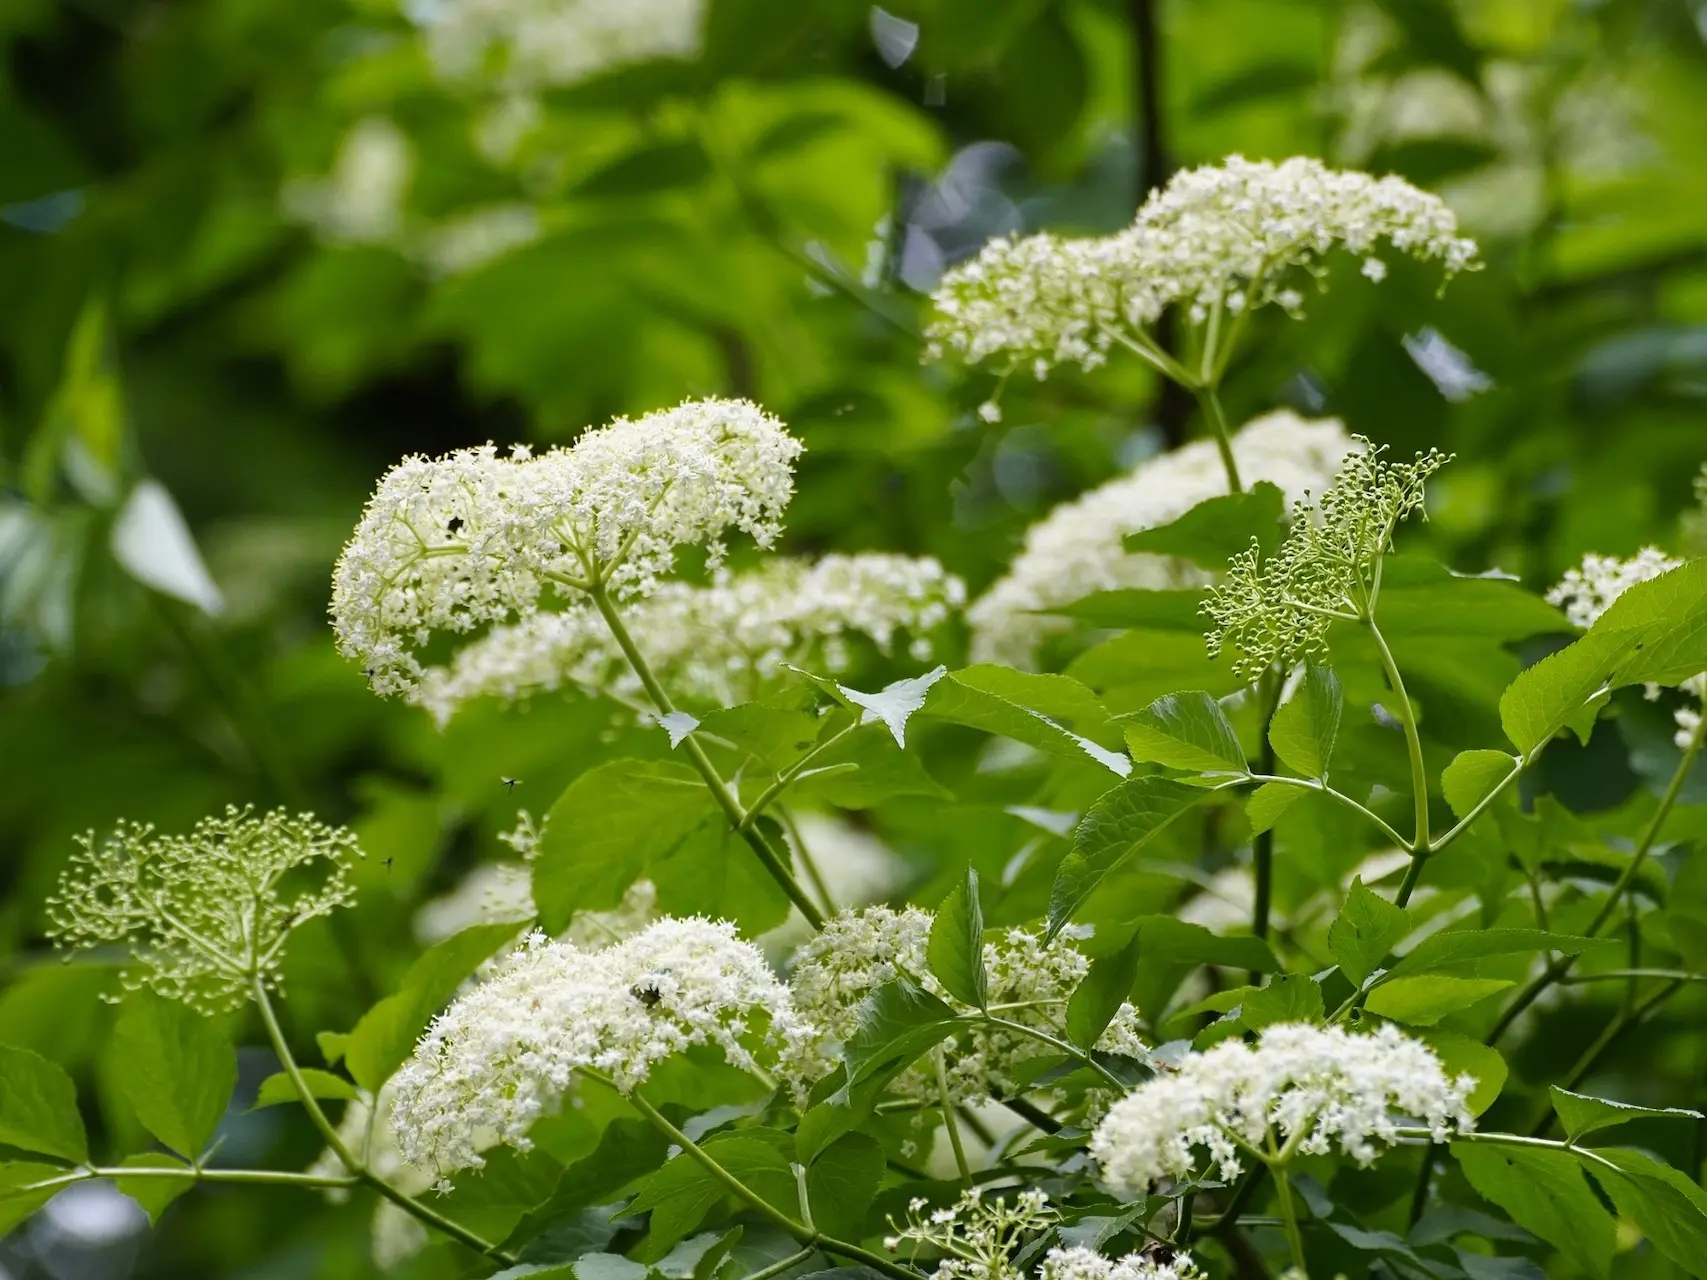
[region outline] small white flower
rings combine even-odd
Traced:
[[[998,402],[994,400],[988,400],[979,405],[978,412],[979,418],[987,424],[996,424],[1002,421],[1002,411]]]
[[[1361,269],[1361,274],[1372,281],[1379,282],[1385,279],[1388,273],[1388,268],[1384,261],[1376,257],[1369,257],[1364,260]]]
[[[1650,580],[1681,565],[1684,561],[1668,556],[1653,545],[1640,550],[1634,557],[1623,559],[1591,553],[1585,556],[1580,566],[1568,570],[1559,583],[1549,590],[1546,596],[1548,602],[1565,610],[1568,620],[1575,626],[1585,629],[1593,625],[1612,603],[1631,586]]]
[[[1194,1263],[1189,1253],[1175,1254],[1168,1262],[1132,1253],[1118,1259],[1107,1259],[1084,1247],[1076,1246],[1069,1248],[1052,1248],[1045,1256],[1038,1273],[1039,1280],[1202,1280],[1204,1274]]]
[[[414,172],[414,153],[407,137],[390,120],[373,116],[356,123],[341,141],[331,173],[323,179],[298,179],[286,185],[282,200],[288,216],[313,228],[323,240],[336,244],[385,244],[395,241],[404,231],[404,200]]]
[[[702,46],[706,0],[443,0],[435,4],[414,6],[436,70],[446,79],[465,80],[490,74],[509,90],[571,85],[608,70],[653,59],[693,59]]]
[[[1257,1045],[1229,1039],[1204,1052],[1189,1054],[1176,1072],[1157,1075],[1114,1105],[1093,1134],[1090,1149],[1111,1189],[1124,1198],[1134,1199],[1165,1179],[1189,1177],[1209,1166],[1231,1181],[1243,1167],[1238,1142],[1261,1148],[1270,1140],[1308,1154],[1323,1154],[1335,1147],[1365,1166],[1376,1158],[1379,1145],[1395,1142],[1401,1116],[1421,1122],[1439,1143],[1472,1126],[1465,1099],[1476,1083],[1470,1076],[1448,1077],[1435,1051],[1386,1024],[1370,1035],[1302,1024],[1281,1024],[1265,1028]]]

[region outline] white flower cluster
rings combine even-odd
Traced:
[[[1124,588],[1160,589],[1200,585],[1208,576],[1187,563],[1171,557],[1126,554],[1121,546],[1124,535],[1169,523],[1202,501],[1226,492],[1226,475],[1215,444],[1204,439],[1146,461],[1135,470],[1058,507],[1030,529],[1008,572],[968,609],[973,660],[1025,667],[1035,664],[1038,646],[1048,636],[1071,628],[1071,621],[1045,613],[1097,591]],[[1238,469],[1248,484],[1266,480],[1279,486],[1290,504],[1329,484],[1354,444],[1337,419],[1305,420],[1289,410],[1279,410],[1250,421],[1232,439]]]
[[[1195,1264],[1189,1252],[1174,1254],[1171,1258],[1129,1254],[1118,1259],[1107,1259],[1087,1248],[1076,1247],[1049,1249],[1039,1269],[1038,1280],[1204,1280],[1204,1273]]]
[[[1474,264],[1475,243],[1458,235],[1455,217],[1442,201],[1398,178],[1334,171],[1309,158],[1252,162],[1235,155],[1218,165],[1182,172],[1147,200],[1130,229],[1095,239],[1063,239],[1048,234],[991,241],[976,258],[949,271],[932,297],[937,313],[928,331],[927,358],[942,358],[950,351],[971,365],[998,356],[1009,369],[1026,366],[1040,379],[1058,364],[1097,367],[1115,342],[1133,342],[1172,305],[1184,306],[1195,324],[1272,304],[1296,315],[1304,304],[1298,275],[1322,275],[1322,258],[1336,248],[1365,257],[1365,275],[1379,281],[1386,267],[1374,253],[1383,240],[1396,252],[1441,262],[1449,275]]]
[[[408,1165],[397,1145],[391,1123],[394,1093],[389,1085],[381,1088],[376,1103],[364,1090],[348,1103],[337,1127],[338,1137],[355,1158],[370,1172],[407,1195],[420,1196],[432,1188],[433,1175]],[[380,1271],[389,1271],[427,1246],[429,1239],[424,1224],[389,1200],[381,1199],[376,1206],[370,1228],[370,1252]],[[340,1158],[328,1147],[306,1171],[313,1176],[342,1177],[349,1172]],[[328,1199],[340,1204],[348,1198],[348,1192],[340,1188],[326,1192]]]
[[[722,558],[722,534],[735,527],[766,547],[780,534],[780,516],[793,493],[792,464],[802,448],[778,420],[746,401],[703,400],[590,431],[572,445],[535,457],[522,447],[502,455],[490,445],[437,458],[411,457],[384,475],[335,571],[331,613],[341,653],[361,663],[377,693],[407,693],[424,674],[417,652],[437,631],[464,632],[533,615],[548,582],[578,604],[577,591],[597,582],[622,598],[648,594],[672,564],[677,546],[704,545],[714,566]]]
[[[951,997],[930,970],[926,953],[934,915],[922,909],[875,907],[841,913],[796,952],[789,986],[796,1018],[778,1070],[799,1096],[838,1065],[841,1047],[858,1029],[864,999],[883,985],[902,978],[940,998],[961,1014],[974,1012]],[[1061,1036],[1067,998],[1088,969],[1088,960],[1063,937],[1044,944],[1039,931],[1015,928],[983,947],[991,1005],[1004,1005],[1002,1017]],[[951,1096],[957,1101],[978,1101],[1011,1089],[1018,1065],[1054,1051],[1032,1038],[997,1027],[972,1026],[948,1042],[945,1066]],[[1136,1031],[1137,1010],[1124,1004],[1098,1043],[1099,1049],[1142,1059],[1148,1055]],[[899,1075],[891,1089],[899,1095],[924,1102],[937,1098],[937,1086],[927,1068],[913,1067]]]
[[[260,816],[229,806],[223,816],[205,818],[187,835],[159,835],[147,824],[123,823],[105,839],[83,836],[48,904],[49,934],[58,946],[78,948],[127,943],[133,960],[120,977],[126,989],[148,988],[206,1013],[223,1012],[253,998],[255,983],[277,989],[284,945],[295,927],[355,900],[348,871],[360,852],[353,833],[278,809]]]
[[[1624,591],[1641,582],[1649,581],[1684,564],[1651,545],[1627,559],[1588,553],[1579,567],[1571,568],[1546,595],[1547,602],[1564,609],[1568,620],[1575,626],[1586,629],[1592,626]],[[1674,741],[1679,750],[1688,750],[1702,723],[1700,707],[1683,706],[1676,709]],[[1700,701],[1707,699],[1707,672],[1684,681],[1679,687]],[[1649,697],[1658,698],[1658,686],[1649,688]]]
[[[1657,577],[1681,565],[1683,561],[1669,556],[1654,546],[1647,546],[1628,560],[1591,553],[1585,556],[1580,566],[1568,570],[1560,581],[1546,593],[1547,602],[1563,609],[1572,625],[1585,629],[1593,625],[1614,601],[1630,587]]]
[[[705,0],[444,0],[436,4],[417,6],[432,60],[441,75],[452,80],[486,76],[515,91],[573,84],[608,70],[653,59],[692,59],[699,54],[703,36]]]
[[[1022,1280],[1024,1273],[1015,1257],[1030,1240],[1060,1220],[1044,1192],[1034,1187],[1019,1191],[1011,1201],[1004,1195],[988,1196],[981,1187],[966,1190],[955,1204],[926,1213],[928,1201],[920,1197],[910,1200],[906,1224],[890,1222],[897,1232],[883,1241],[890,1251],[897,1251],[904,1242],[910,1243],[915,1257],[921,1244],[944,1254],[933,1274],[934,1280]]]
[[[404,199],[414,172],[414,153],[408,138],[392,122],[379,116],[356,122],[341,142],[330,173],[322,178],[301,178],[286,184],[282,199],[287,215],[313,228],[320,238],[335,244],[382,244],[394,241],[404,231]]]
[[[481,1150],[500,1142],[526,1150],[531,1123],[558,1107],[579,1069],[600,1072],[626,1093],[642,1082],[657,1062],[696,1045],[714,1045],[737,1068],[761,1070],[750,1045],[781,1034],[789,1019],[788,994],[755,946],[736,937],[732,924],[666,917],[619,944],[595,951],[536,935],[437,1018],[393,1081],[396,1142],[406,1161],[441,1175],[482,1164]]]
[[[1377,1156],[1377,1144],[1396,1141],[1399,1116],[1420,1120],[1439,1142],[1472,1126],[1465,1099],[1476,1082],[1468,1075],[1450,1079],[1433,1049],[1385,1024],[1371,1035],[1303,1024],[1280,1024],[1264,1029],[1256,1046],[1230,1039],[1186,1058],[1177,1071],[1156,1076],[1113,1106],[1094,1133],[1089,1147],[1113,1192],[1134,1199],[1165,1179],[1186,1178],[1204,1169],[1200,1149],[1225,1180],[1240,1174],[1242,1148],[1270,1149],[1273,1142],[1306,1154],[1326,1153],[1334,1146],[1365,1166]]]
[[[965,585],[934,560],[883,554],[829,555],[814,563],[783,557],[744,574],[719,571],[708,587],[671,580],[624,608],[626,625],[650,667],[686,703],[722,706],[753,699],[787,662],[840,673],[850,664],[849,638],[861,634],[885,652],[901,632],[913,637],[908,653],[923,662],[932,656],[932,632],[965,602]],[[573,609],[563,613],[537,613],[515,625],[498,628],[461,650],[448,667],[430,670],[410,697],[444,724],[469,702],[488,696],[510,701],[568,686],[599,691],[623,701],[637,701],[643,692],[635,673],[601,618],[591,611]]]

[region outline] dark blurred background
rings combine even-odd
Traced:
[[[1056,503],[1200,429],[1137,363],[1009,387],[998,427],[976,419],[990,379],[918,362],[924,297],[944,268],[1004,231],[1116,229],[1172,170],[1239,152],[1395,172],[1443,193],[1484,248],[1486,267],[1438,293],[1433,275],[1397,269],[1378,289],[1348,276],[1299,322],[1263,316],[1225,392],[1234,419],[1286,404],[1406,450],[1435,445],[1459,455],[1434,488],[1426,537],[1454,565],[1549,583],[1587,548],[1618,554],[1655,540],[1673,548],[1707,444],[1707,4],[1699,0],[1142,0],[635,0],[681,47],[589,69],[582,48],[481,46],[479,13],[574,8],[517,0],[5,0],[0,6],[0,967],[0,1035],[101,1077],[105,971],[38,961],[40,906],[77,833],[127,815],[179,828],[224,802],[293,803],[354,824],[370,853],[364,908],[326,961],[301,960],[290,1011],[300,1027],[346,1025],[408,960],[406,905],[457,877],[529,803],[538,812],[606,743],[598,712],[570,702],[468,715],[440,735],[421,713],[377,701],[333,651],[325,614],[330,567],[378,473],[401,456],[492,440],[564,441],[586,425],[705,394],[749,395],[781,415],[809,445],[789,520],[791,548],[935,553],[978,590],[1000,572],[1028,524]],[[364,1226],[339,1218],[311,1260],[265,1246],[293,1223],[253,1198],[209,1194],[169,1227],[150,1264],[157,1275],[363,1274]],[[117,1197],[42,1219],[0,1256],[0,1274],[119,1275],[136,1247]],[[233,1127],[232,1159],[272,1141],[265,1111]]]

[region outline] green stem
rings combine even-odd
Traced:
[[[1243,493],[1243,488],[1232,446],[1230,427],[1219,399],[1217,388],[1213,383],[1193,387],[1193,392],[1211,428],[1221,459],[1231,493]]]
[[[193,1166],[98,1166],[90,1165],[41,1181],[0,1190],[0,1200],[98,1179],[173,1178],[202,1182],[235,1184],[296,1186],[308,1189],[346,1189],[360,1185],[360,1179],[353,1176],[319,1175],[293,1171],[240,1169],[210,1169]]]
[[[792,815],[787,808],[779,807],[778,812],[782,823],[793,843],[796,856],[820,902],[829,916],[837,913],[833,896],[823,875]]]
[[[950,1096],[943,1047],[939,1044],[933,1053],[934,1070],[944,1127],[947,1131],[958,1171],[963,1184],[970,1186],[972,1182],[972,1172],[964,1148],[959,1130],[955,1107]]]
[[[747,808],[746,822],[750,824],[815,760],[860,727],[860,721],[856,718],[847,726],[816,745],[780,775],[755,798]]]
[[[985,1020],[990,1024],[1033,1039],[1048,1045],[1080,1062],[1100,1075],[1124,1096],[1128,1092],[1127,1085],[1095,1059],[1093,1055],[1068,1042],[1040,1030],[1007,1019],[986,1014]]]
[[[1415,834],[1409,845],[1412,861],[1395,899],[1395,904],[1402,907],[1407,904],[1421,873],[1423,863],[1431,852],[1429,817],[1428,778],[1415,714],[1394,658],[1374,618],[1372,607],[1364,621],[1375,643],[1388,681],[1398,703],[1397,712],[1404,730],[1409,757],[1414,798]]]
[[[747,1276],[744,1280],[767,1280],[809,1260],[817,1250],[812,1247],[807,1247]]]
[[[1285,1232],[1293,1265],[1301,1272],[1306,1271],[1306,1262],[1292,1192],[1284,1163],[1273,1166],[1274,1179]]]
[[[1686,779],[1702,749],[1707,722],[1706,716],[1689,741],[1655,811],[1639,839],[1630,859],[1585,933],[1589,937],[1596,936],[1618,908],[1621,898],[1633,883],[1679,796]],[[1560,956],[1529,984],[1502,1013],[1486,1039],[1486,1044],[1495,1045],[1517,1019],[1550,986],[1564,978],[1576,962],[1576,956]]]
[[[1273,853],[1273,826],[1254,837],[1252,844],[1254,887],[1252,934],[1260,940],[1268,937],[1272,904]],[[1270,722],[1276,711],[1281,687],[1276,670],[1272,666],[1263,675],[1259,685],[1261,749],[1259,755],[1259,766],[1265,775],[1272,774],[1276,764],[1275,754],[1269,735]]]
[[[792,1218],[763,1199],[672,1123],[636,1090],[623,1095],[645,1118],[705,1169],[724,1188],[775,1226],[807,1245],[859,1261],[897,1280],[919,1280],[918,1273],[860,1246],[833,1238]],[[592,1072],[584,1072],[588,1077],[615,1088],[611,1082]]]
[[[689,760],[700,774],[734,830],[740,835],[808,922],[816,929],[824,927],[825,916],[800,885],[784,861],[749,819],[747,812],[729,788],[691,731],[682,741],[681,745]],[[676,711],[673,703],[637,647],[603,585],[595,582],[587,592],[660,715],[670,715]]]
[[[262,981],[257,974],[252,981],[252,991],[272,1046],[295,1090],[299,1101],[328,1146],[355,1178],[422,1222],[437,1229],[468,1247],[506,1265],[513,1265],[517,1258],[401,1191],[370,1171],[364,1162],[356,1159],[328,1119],[308,1085],[287,1043]]]
[[[1319,780],[1261,773],[1247,774],[1250,781],[1261,783],[1275,783],[1319,792],[1335,802],[1359,814],[1375,826],[1398,847],[1409,850],[1409,842],[1381,817],[1354,799]]]

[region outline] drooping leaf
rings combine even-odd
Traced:
[[[1106,725],[1107,715],[1091,690],[1068,676],[1021,672],[1005,667],[985,665],[966,668],[947,676],[931,690],[922,713],[1019,741],[1051,755],[1080,760],[1090,758],[1122,777],[1131,772],[1131,761],[1123,754],[1109,749],[1066,726],[1076,723],[1093,735]]]
[[[165,1145],[186,1158],[197,1159],[211,1139],[229,1103],[237,1078],[236,1054],[221,1025],[178,1002],[166,1000],[149,992],[134,992],[125,999],[113,1030],[115,1052],[124,1065],[117,1082],[144,1127]]]
[[[854,1034],[844,1046],[843,1055],[850,1087],[869,1078],[889,1075],[907,1066],[953,1032],[959,1020],[953,1009],[935,996],[903,979],[883,985],[867,996],[860,1009],[860,1022]]]
[[[1497,1146],[1460,1141],[1451,1144],[1451,1153],[1477,1193],[1506,1211],[1516,1223],[1553,1245],[1563,1254],[1602,1278],[1609,1274],[1615,1234],[1613,1219],[1590,1189],[1573,1154],[1553,1149]]]
[[[114,1184],[119,1191],[137,1201],[147,1213],[151,1224],[156,1223],[169,1205],[194,1187],[196,1181],[190,1176],[178,1177],[146,1174],[137,1176],[116,1178]],[[166,1153],[145,1153],[127,1157],[121,1163],[122,1167],[137,1169],[173,1169],[188,1172],[188,1165]]]
[[[650,858],[647,875],[654,882],[658,909],[666,914],[689,915],[698,913],[735,922],[747,936],[756,936],[785,922],[791,905],[786,893],[720,812],[710,818],[669,849]],[[787,848],[781,829],[767,814],[756,823],[775,850]]]
[[[1284,814],[1308,793],[1305,788],[1281,783],[1265,783],[1254,790],[1246,801],[1246,816],[1254,834],[1260,834],[1272,829]]]
[[[1275,977],[1268,985],[1254,990],[1241,1001],[1241,1019],[1248,1030],[1258,1031],[1272,1024],[1297,1022],[1322,1023],[1325,1013],[1320,985],[1305,974],[1283,974]]]
[[[1119,718],[1134,760],[1154,762],[1171,768],[1194,772],[1246,774],[1248,767],[1236,733],[1217,701],[1204,691],[1192,691],[1166,695],[1140,711]]]
[[[643,875],[651,858],[663,854],[719,811],[699,774],[679,763],[618,759],[594,767],[573,780],[551,807],[533,868],[533,892],[542,928],[553,934],[563,931],[574,911],[615,908],[627,888]]]
[[[1503,731],[1521,753],[1528,754],[1546,743],[1569,724],[1585,742],[1615,668],[1635,641],[1624,635],[1605,633],[1587,635],[1523,670],[1501,695],[1499,707]]]
[[[1471,1075],[1477,1083],[1467,1096],[1466,1104],[1472,1115],[1480,1115],[1497,1099],[1509,1074],[1509,1068],[1499,1052],[1478,1039],[1439,1028],[1428,1028],[1411,1033],[1435,1050],[1447,1075],[1453,1078],[1463,1074]]]
[[[4,1238],[17,1225],[29,1217],[62,1189],[63,1183],[39,1190],[24,1190],[65,1175],[64,1167],[36,1162],[8,1161],[0,1163],[0,1238]]]
[[[626,1210],[629,1214],[650,1213],[649,1229],[651,1241],[660,1246],[673,1244],[697,1227],[711,1207],[730,1193],[694,1156],[684,1151],[668,1160],[645,1184]],[[762,1198],[793,1216],[796,1184],[790,1167],[792,1147],[753,1130],[716,1136],[702,1144],[707,1154]]]
[[[1496,929],[1458,929],[1432,934],[1396,962],[1390,971],[1390,977],[1412,976],[1492,957],[1554,951],[1569,955],[1579,955],[1594,947],[1607,945],[1607,940],[1553,933],[1537,929],[1500,928]]]
[[[815,1225],[830,1233],[855,1238],[881,1182],[886,1165],[884,1153],[879,1143],[868,1134],[855,1132],[843,1135],[817,1155],[807,1167],[806,1186]]]
[[[1127,551],[1185,558],[1204,568],[1222,570],[1231,557],[1244,551],[1256,540],[1264,557],[1272,553],[1279,541],[1285,498],[1277,486],[1261,480],[1243,493],[1218,495],[1197,504],[1179,518],[1167,524],[1126,535],[1122,542]]]
[[[1359,876],[1354,879],[1345,902],[1328,932],[1327,943],[1329,951],[1344,974],[1359,988],[1381,964],[1386,956],[1413,928],[1409,912],[1395,905],[1366,887]]]
[[[1307,777],[1320,779],[1327,775],[1343,712],[1343,693],[1338,679],[1329,667],[1310,662],[1304,669],[1303,676],[1275,712],[1268,729],[1269,740],[1277,757],[1289,767]]]
[[[1368,1011],[1395,1021],[1415,1026],[1431,1026],[1449,1014],[1461,1011],[1480,1000],[1514,985],[1509,979],[1466,977],[1442,974],[1429,974],[1424,976],[1404,977],[1383,981],[1372,989],[1366,1001]]]
[[[1096,1043],[1132,992],[1137,973],[1142,942],[1142,931],[1138,931],[1126,946],[1117,951],[1094,957],[1086,974],[1070,996],[1066,1010],[1065,1029],[1068,1040],[1082,1049],[1089,1050]]]
[[[1680,1171],[1631,1149],[1603,1149],[1581,1156],[1584,1165],[1616,1205],[1621,1216],[1632,1220],[1659,1251],[1687,1273],[1698,1272],[1707,1256],[1707,1192]]]
[[[1574,1141],[1589,1133],[1623,1124],[1635,1119],[1664,1117],[1702,1119],[1702,1113],[1684,1108],[1653,1108],[1603,1099],[1571,1092],[1554,1085],[1550,1087],[1552,1105],[1569,1138]]]
[[[504,1243],[512,1252],[591,1206],[607,1203],[615,1194],[638,1179],[659,1169],[665,1158],[669,1144],[653,1125],[641,1120],[616,1119],[604,1130],[594,1151],[563,1170],[551,1195],[523,1216]]]
[[[862,723],[880,722],[888,728],[898,747],[905,748],[905,731],[908,720],[925,705],[929,692],[947,673],[947,667],[939,666],[921,676],[896,680],[876,693],[866,694],[840,685],[842,693],[850,703],[862,709]]]
[[[1517,767],[1518,761],[1505,753],[1493,750],[1470,750],[1459,753],[1448,765],[1441,776],[1442,791],[1454,814],[1462,820]]]
[[[73,1082],[60,1066],[31,1051],[0,1044],[0,1142],[28,1151],[59,1157],[80,1164],[88,1159],[87,1141]]]
[[[321,1100],[349,1100],[355,1098],[358,1092],[355,1085],[341,1077],[325,1071],[312,1068],[301,1068],[300,1073],[314,1098]],[[254,1105],[255,1109],[295,1102],[299,1099],[296,1088],[287,1072],[277,1072],[264,1079],[259,1087]]]
[[[1179,816],[1214,793],[1160,775],[1130,778],[1096,800],[1074,831],[1072,847],[1058,870],[1051,893],[1048,919],[1051,938],[1061,930],[1101,882],[1169,826]]]
[[[950,995],[963,1003],[981,1008],[986,1005],[988,984],[983,955],[983,916],[978,894],[977,871],[969,866],[965,876],[937,909],[928,939],[927,959],[932,972]]]

